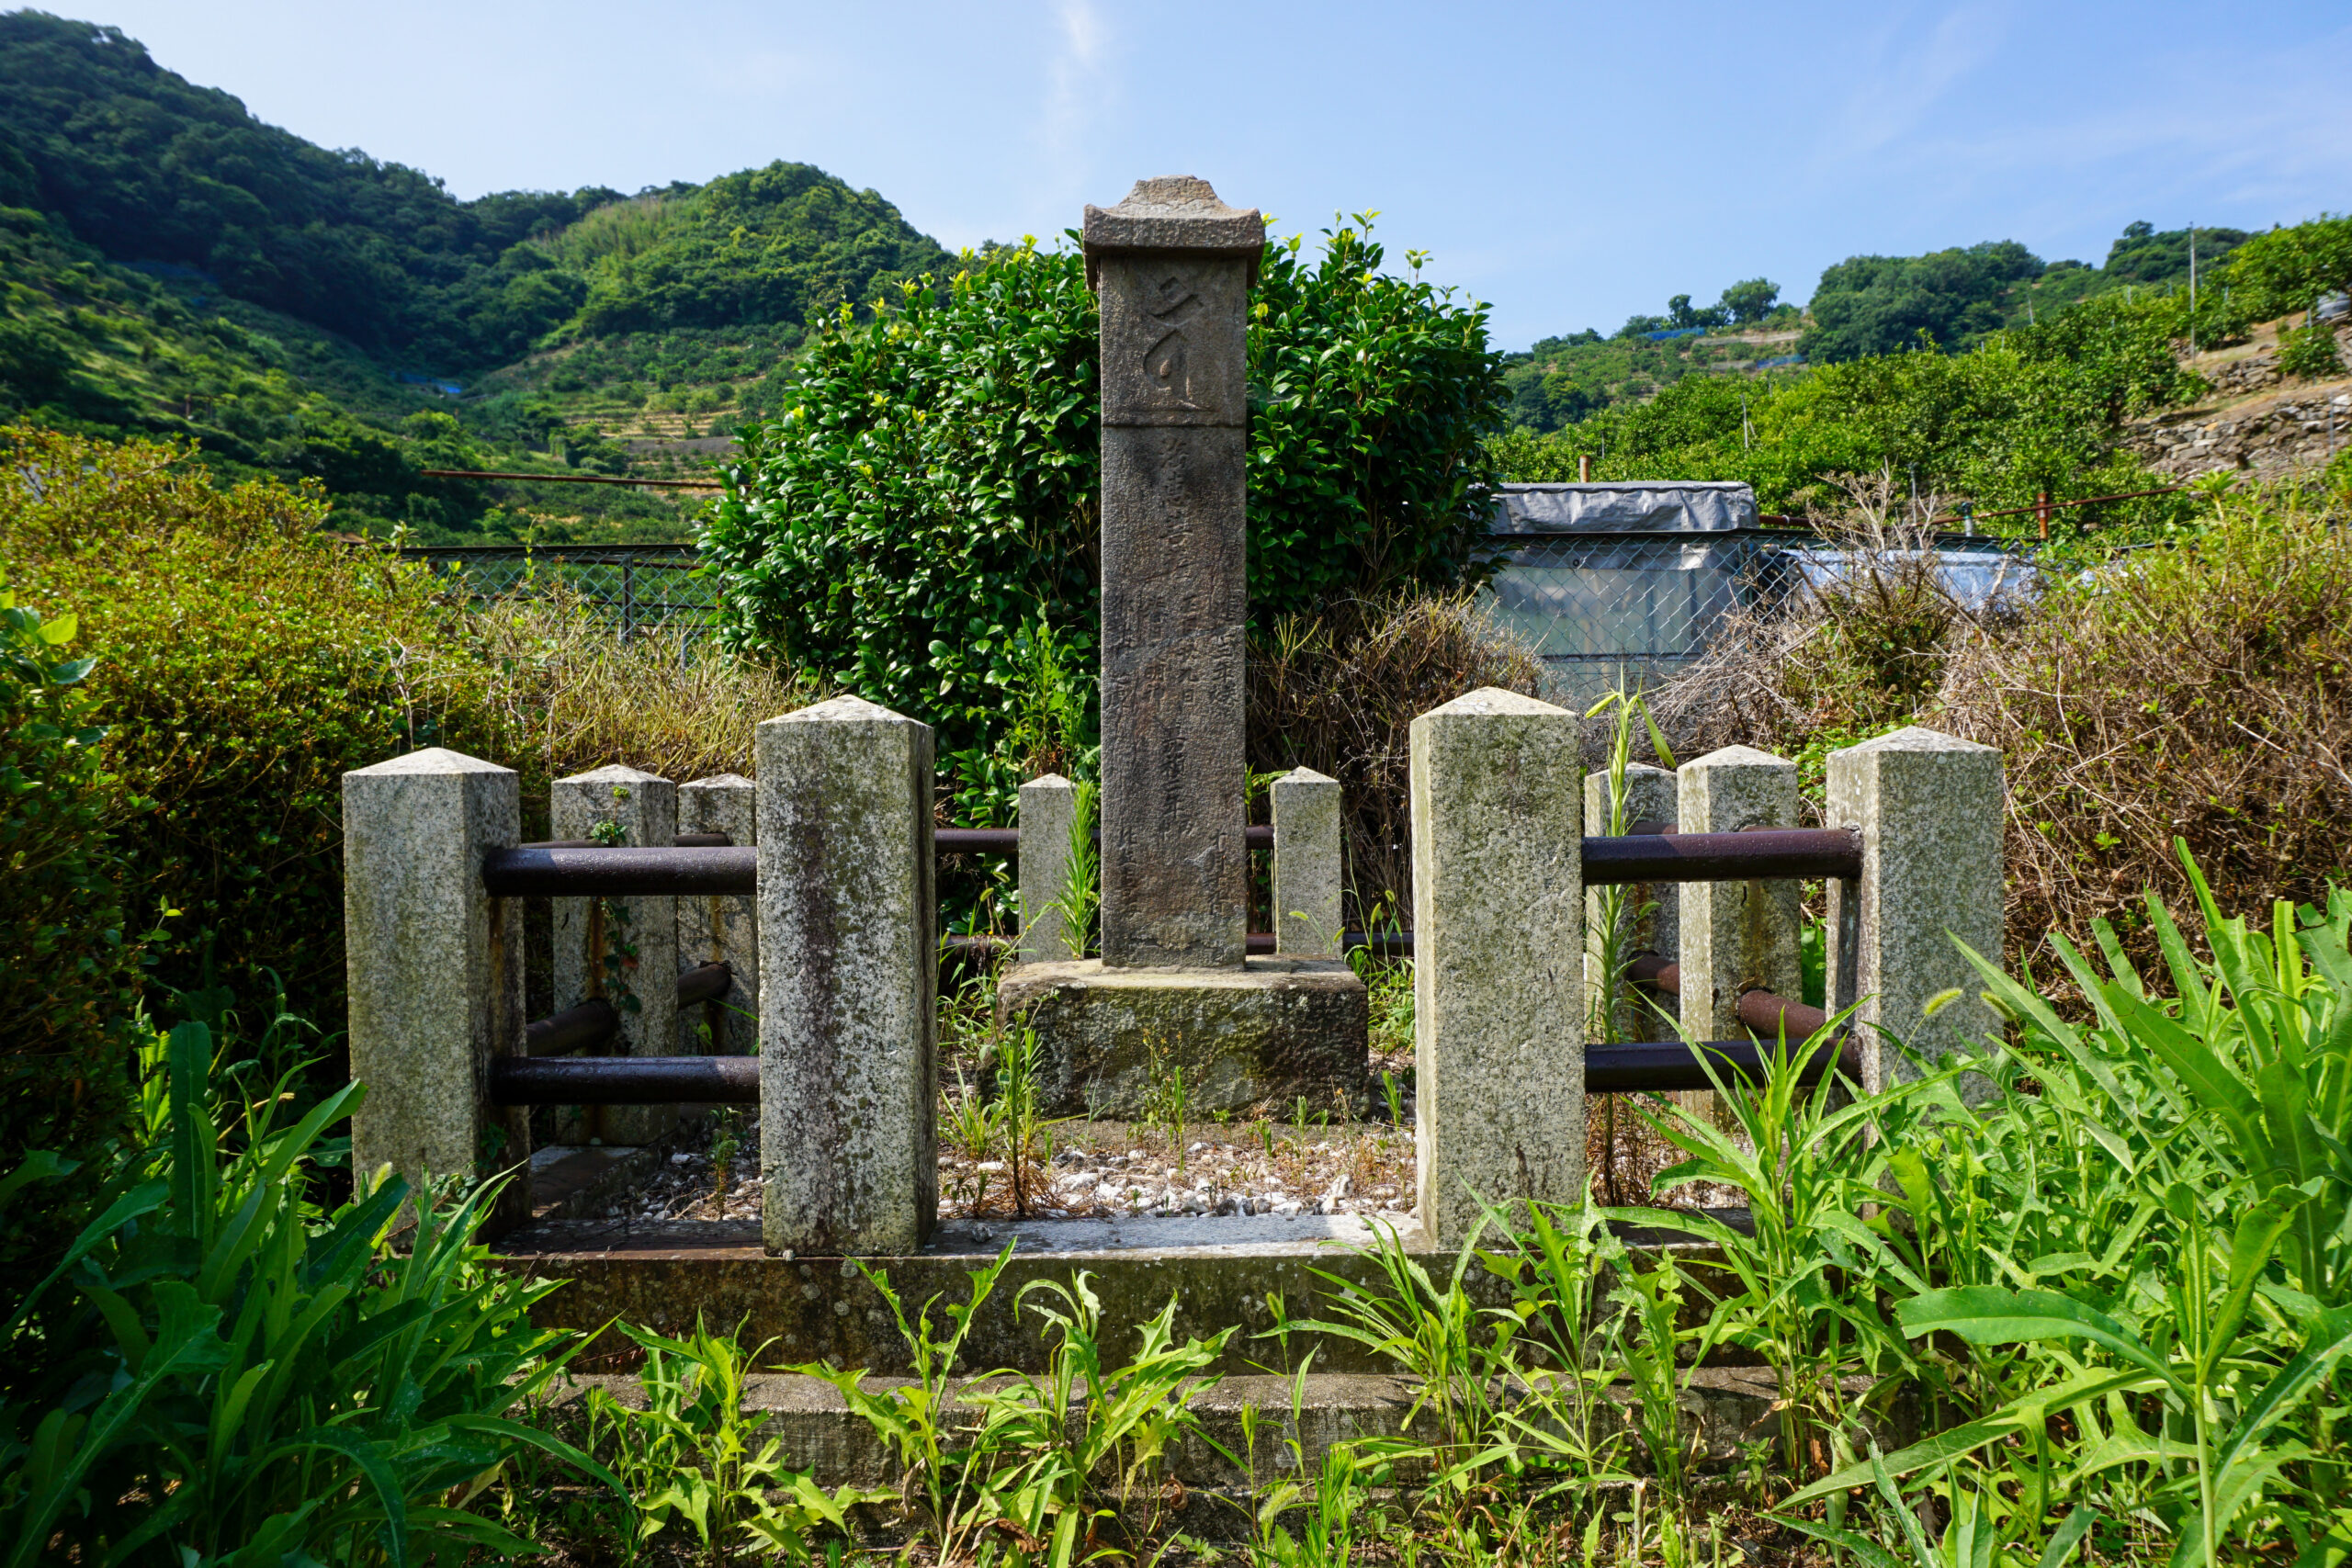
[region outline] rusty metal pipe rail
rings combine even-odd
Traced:
[[[559,1056],[606,1043],[617,1033],[621,1016],[612,1003],[604,998],[593,998],[571,1008],[526,1024],[524,1032],[524,1055],[536,1058]],[[729,964],[708,961],[678,976],[677,1005],[683,1009],[723,996],[734,977]]]
[[[713,1103],[752,1106],[759,1102],[759,1056],[678,1056],[658,1057],[592,1056],[555,1058],[499,1057],[491,1062],[490,1099],[496,1106]]]
[[[492,851],[483,861],[484,889],[497,897],[681,896],[746,895],[756,893],[757,851],[750,846],[603,847],[560,841]],[[1720,834],[1663,834],[1583,838],[1581,847],[1586,885],[1743,880],[1784,877],[1858,877],[1861,872],[1859,838],[1847,829],[1783,829]],[[941,853],[1017,851],[1017,829],[936,829],[936,848]],[[1271,829],[1250,828],[1252,848],[1271,841]]]
[[[596,1057],[497,1058],[491,1066],[491,1100],[498,1104],[758,1104],[760,1058],[753,1056]],[[1702,1051],[1721,1078],[1762,1082],[1770,1074],[1768,1047],[1747,1041],[1704,1043],[1695,1047],[1678,1042],[1589,1046],[1585,1052],[1587,1092],[1661,1092],[1714,1087],[1698,1056]],[[1835,1041],[1797,1047],[1799,1083],[1818,1084],[1835,1068],[1852,1075],[1853,1064],[1841,1058]]]
[[[1860,836],[1848,829],[1772,829],[1702,834],[1681,833],[1613,837],[1586,837],[1582,841],[1583,881],[1587,886],[1639,883],[1739,881],[1775,878],[1858,878],[1862,872]]]
[[[602,1045],[616,1037],[620,1021],[618,1010],[604,998],[593,998],[582,1003],[526,1025],[524,1035],[525,1055],[534,1057],[557,1056]]]
[[[1776,1044],[1784,1033],[1791,1045],[1798,1045],[1820,1033],[1830,1022],[1826,1010],[1758,988],[1743,992],[1736,1002],[1736,1017],[1760,1042]],[[1667,995],[1679,997],[1679,964],[1668,963],[1655,953],[1636,954],[1627,964],[1627,976],[1636,984],[1646,985]],[[1840,1067],[1851,1079],[1860,1082],[1860,1057],[1858,1044],[1850,1035],[1840,1034]],[[1703,1082],[1681,1087],[1708,1087]]]
[[[1715,1088],[1698,1057],[1702,1052],[1726,1084],[1734,1078],[1761,1084],[1770,1076],[1771,1048],[1752,1041],[1703,1042],[1694,1045],[1680,1041],[1587,1045],[1585,1052],[1585,1086],[1588,1093],[1663,1092]],[[1807,1044],[1792,1039],[1791,1050],[1800,1085],[1818,1085],[1834,1068],[1859,1081],[1859,1062],[1849,1044],[1841,1050],[1834,1039]]]
[[[934,845],[936,853],[991,853],[1018,854],[1019,829],[984,829],[944,827],[933,829]],[[1246,847],[1252,851],[1271,851],[1274,840],[1272,826],[1253,825],[1245,828]],[[1100,842],[1099,829],[1094,838]]]
[[[489,852],[481,870],[485,890],[494,897],[683,896],[749,895],[756,892],[757,850],[752,847],[605,847],[581,848],[526,845]]]

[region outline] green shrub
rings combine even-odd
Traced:
[[[900,308],[866,328],[843,322],[811,344],[785,415],[751,436],[705,539],[724,575],[729,647],[803,669],[941,728],[944,750],[991,743],[1012,718],[1024,656],[1017,639],[1040,618],[1091,671],[1098,596],[1096,312],[1078,254],[1023,246],[975,258],[950,280],[907,290]],[[1250,585],[1253,617],[1306,611],[1336,595],[1459,582],[1474,574],[1469,550],[1487,525],[1484,491],[1493,474],[1479,440],[1499,423],[1504,394],[1482,307],[1459,305],[1429,284],[1381,275],[1383,252],[1357,229],[1340,228],[1311,265],[1296,241],[1267,247],[1250,325]]]
[[[360,1086],[349,1085],[288,1127],[274,1119],[284,1086],[214,1073],[212,1032],[191,1021],[146,1051],[139,1135],[109,1173],[102,1213],[0,1328],[8,1353],[0,1379],[0,1564],[31,1564],[61,1535],[74,1562],[161,1564],[408,1561],[420,1545],[528,1551],[526,1544],[462,1506],[517,1453],[534,1447],[602,1474],[567,1446],[508,1416],[561,1371],[564,1333],[531,1327],[528,1309],[557,1285],[523,1282],[489,1269],[471,1235],[489,1205],[485,1191],[447,1207],[421,1198],[397,1248],[388,1237],[411,1190],[396,1177],[325,1213],[304,1198],[313,1168],[343,1152],[326,1134],[359,1103]],[[60,1168],[45,1154],[0,1180],[0,1205]]]
[[[122,896],[132,921],[165,920],[153,951],[160,981],[198,987],[215,976],[260,996],[275,994],[263,971],[275,970],[302,1009],[325,1014],[341,984],[340,773],[441,739],[424,690],[453,618],[430,578],[319,534],[326,508],[317,492],[263,482],[216,490],[185,447],[142,443],[116,446],[22,428],[0,434],[0,542],[28,601],[75,607],[85,638],[102,657],[85,684],[109,728],[105,754],[121,782],[119,821],[136,796],[155,804],[140,814]]]
[[[44,431],[0,430],[0,548],[28,603],[79,610],[83,642],[102,655],[84,683],[94,712],[110,727],[102,752],[118,781],[101,792],[122,835],[121,898],[134,928],[164,920],[148,951],[160,984],[187,988],[220,983],[254,998],[287,993],[295,1010],[336,1032],[343,1010],[340,774],[424,745],[448,745],[522,773],[527,832],[543,836],[549,779],[616,761],[684,780],[722,771],[751,772],[751,726],[808,700],[790,679],[715,660],[682,660],[676,642],[650,637],[623,646],[560,597],[473,607],[451,602],[440,581],[381,550],[320,534],[324,507],[316,492],[264,482],[217,490],[185,446],[137,442],[117,446]]]
[[[2256,320],[2267,320],[2308,308],[2317,295],[2352,287],[2352,216],[2323,215],[2295,226],[2276,229],[2250,239],[2232,254],[2227,276],[2232,287]]]
[[[2030,505],[2043,489],[2059,500],[2147,490],[2160,481],[2116,444],[2126,420],[2193,396],[2204,384],[2176,361],[2173,341],[2186,328],[2185,301],[2166,295],[2132,302],[2109,295],[2075,306],[2051,321],[1995,333],[1968,354],[1908,352],[1862,356],[1778,382],[1688,376],[1646,402],[1620,404],[1544,436],[1515,430],[1492,444],[1497,465],[1513,481],[1574,479],[1579,457],[1592,457],[1596,479],[1741,479],[1752,484],[1766,512],[1838,509],[1835,475],[1888,471],[1916,482],[1920,493],[1966,496],[1986,510]],[[2100,510],[2096,518],[2169,515],[2169,503],[2139,502]]]
[[[2278,364],[2282,374],[2312,380],[2327,379],[2344,376],[2346,367],[2338,346],[2335,330],[2332,324],[2312,321],[2300,328],[2279,333]]]
[[[0,589],[0,1166],[12,1166],[36,1146],[77,1156],[115,1127],[126,1109],[125,1075],[139,991],[137,943],[128,939],[117,886],[123,860],[108,838],[108,824],[119,816],[119,782],[106,769],[99,744],[104,735],[86,681],[95,660],[61,657],[77,630],[72,615],[45,619]],[[0,1267],[16,1261],[16,1237],[0,1247]]]

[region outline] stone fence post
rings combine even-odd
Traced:
[[[759,977],[757,901],[752,894],[678,899],[676,966],[681,976],[707,961],[724,963],[732,970],[729,988],[707,1008],[717,1022],[707,1048],[712,1054],[742,1055],[756,1053],[758,1043]],[[692,781],[678,789],[679,833],[724,833],[734,846],[754,846],[757,841],[756,786],[752,781],[731,773]],[[705,1049],[691,1020],[679,1019],[679,1035],[689,1046],[683,1054],[698,1054]]]
[[[1578,718],[1566,710],[1516,693],[1487,687],[1416,717],[1410,728],[1410,804],[1416,948],[1416,1103],[1419,1218],[1433,1246],[1459,1247],[1478,1217],[1480,1198],[1502,1207],[1516,1197],[1570,1202],[1581,1197],[1585,1177],[1582,826]]]
[[[1680,1017],[1686,1033],[1698,1040],[1737,1040],[1747,1034],[1736,1011],[1740,995],[1758,988],[1793,999],[1801,995],[1802,898],[1798,881],[1783,878],[1690,884],[1684,891],[1680,910]],[[1731,745],[1684,764],[1679,772],[1679,824],[1681,833],[1732,833],[1752,829],[1781,829],[1798,826],[1798,774],[1794,762],[1747,747]]]
[[[1671,883],[1625,885],[1618,918],[1622,935],[1616,956],[1620,964],[1646,952],[1673,964],[1679,955],[1679,885]],[[1624,823],[1629,831],[1646,824],[1676,821],[1676,774],[1647,763],[1628,763]],[[1612,1033],[1620,1041],[1652,1041],[1674,1037],[1670,1022],[1649,998],[1621,975],[1617,983]],[[1589,1004],[1598,1021],[1599,998],[1606,993],[1606,904],[1611,889],[1592,888],[1586,891],[1587,985]],[[1590,773],[1584,782],[1584,833],[1595,837],[1611,836],[1610,777],[1606,770]]]
[[[1343,789],[1337,780],[1301,766],[1274,780],[1271,787],[1273,847],[1272,881],[1272,919],[1276,953],[1281,955],[1340,956],[1342,943]]]
[[[1827,761],[1827,824],[1859,830],[1862,842],[1862,874],[1857,882],[1831,881],[1827,961],[1831,1012],[1860,1003],[1853,1024],[1862,1043],[1864,1090],[1874,1094],[1918,1074],[1894,1043],[1932,1062],[1982,1039],[1997,1026],[1981,998],[1983,980],[1954,944],[1954,939],[1998,962],[2003,936],[2005,789],[2001,752],[1917,726],[1830,753]],[[1960,993],[1928,1018],[1928,1002],[1951,989]]]
[[[631,896],[613,898],[561,897],[552,900],[554,1010],[559,1012],[600,996],[619,1009],[619,1030],[609,1055],[661,1057],[678,1054],[677,963],[677,900],[672,896]],[[617,824],[616,847],[666,847],[675,843],[679,792],[673,782],[633,767],[611,765],[553,781],[550,790],[550,828],[555,839],[589,839]],[[562,1140],[628,1146],[658,1143],[677,1124],[676,1106],[614,1106],[563,1110],[556,1122]]]
[[[1747,990],[1762,989],[1793,1000],[1802,997],[1801,943],[1803,920],[1801,886],[1794,878],[1693,883],[1683,889],[1680,906],[1679,1023],[1688,1038],[1702,1041],[1745,1040],[1749,1032],[1737,1015],[1738,998]],[[1678,824],[1683,833],[1727,833],[1756,828],[1792,828],[1798,825],[1798,774],[1794,763],[1760,750],[1735,744],[1682,764],[1678,776]],[[1688,1090],[1675,1096],[1684,1110],[1729,1126],[1728,1111],[1713,1090]]]
[[[522,909],[519,901],[488,897],[481,874],[485,852],[514,845],[520,837],[519,780],[515,772],[436,747],[345,773],[342,779],[350,1071],[368,1091],[352,1126],[355,1175],[389,1165],[414,1184],[452,1176],[470,1181],[521,1166],[526,1173],[501,1190],[491,1222],[501,1230],[529,1218],[529,1123],[523,1109],[493,1109],[487,1094],[491,1061],[522,1049],[523,1001]]]
[[[1069,919],[1063,905],[1068,890],[1078,792],[1076,784],[1059,774],[1048,773],[1020,786],[1017,825],[1019,839],[1017,873],[1020,891],[1020,932],[1016,961],[1024,964],[1064,962],[1078,956],[1068,945]]]
[[[910,1254],[929,1236],[936,1215],[935,1097],[936,908],[933,827],[933,735],[928,727],[858,698],[844,695],[757,726],[763,1226],[765,1247],[841,1257]]]

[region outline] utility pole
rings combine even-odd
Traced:
[[[2190,307],[2188,338],[2192,357],[2198,350],[2197,327],[2198,263],[2196,241],[2196,226],[2192,219],[2188,227],[2189,271],[2189,303]]]

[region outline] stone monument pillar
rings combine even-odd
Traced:
[[[1360,1109],[1367,1098],[1367,995],[1338,956],[1247,958],[1249,868],[1246,829],[1246,305],[1265,241],[1261,214],[1227,207],[1204,180],[1181,176],[1141,180],[1116,208],[1085,209],[1083,236],[1089,281],[1100,296],[1102,414],[1102,709],[1099,960],[1063,960],[1032,948],[999,987],[999,1018],[1037,1030],[1044,1098],[1059,1112],[1136,1113],[1150,1083],[1180,1066],[1195,1111],[1236,1111],[1268,1102]],[[1037,904],[1024,863],[1024,919]]]
[[[1204,180],[1178,176],[1141,180],[1116,208],[1087,207],[1082,230],[1089,282],[1099,294],[1102,405],[1102,953],[1105,968],[1242,968],[1246,950],[1248,861],[1245,839],[1246,407],[1246,301],[1265,242],[1261,214],[1227,207]]]

